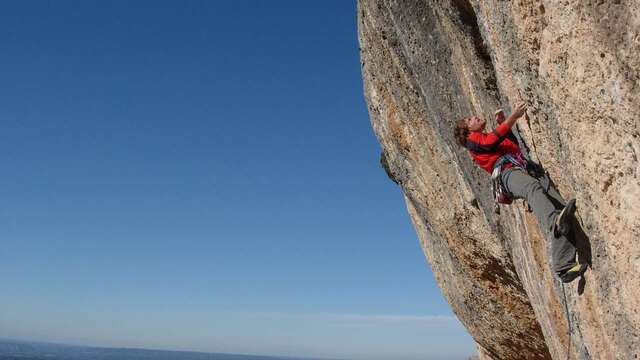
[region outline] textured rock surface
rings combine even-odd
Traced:
[[[477,342],[481,359],[566,359],[568,349],[572,359],[640,359],[640,128],[640,1],[444,0],[440,1],[360,0],[358,6],[359,34],[364,85],[372,126],[383,148],[382,161],[387,172],[402,189],[423,249],[446,299]],[[525,211],[521,202],[503,209],[501,216],[493,213],[487,174],[475,167],[465,150],[456,147],[451,128],[457,119],[474,114],[490,119],[495,108],[507,109],[521,98],[529,104],[530,121],[520,120],[518,127],[532,157],[542,163],[566,198],[577,197],[581,225],[575,229],[581,257],[593,266],[582,281],[565,286],[571,333],[568,329],[562,288],[550,270],[549,245],[539,231],[534,217]]]

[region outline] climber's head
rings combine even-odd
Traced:
[[[480,118],[475,116],[474,116],[467,119],[467,126],[470,132],[483,131],[486,125],[486,120]]]
[[[473,116],[474,117],[464,118],[457,121],[454,131],[454,135],[458,144],[464,147],[466,143],[467,138],[470,132],[479,131],[483,131],[486,125],[486,121],[480,118]]]

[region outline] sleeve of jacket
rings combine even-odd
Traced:
[[[511,128],[504,123],[500,125],[490,133],[486,134],[477,132],[470,135],[467,139],[465,146],[470,150],[474,152],[481,153],[492,152],[496,151],[499,145],[506,137]]]

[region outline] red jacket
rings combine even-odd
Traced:
[[[469,149],[470,153],[477,164],[488,172],[492,174],[493,166],[498,158],[507,153],[517,156],[521,153],[517,141],[512,140],[514,136],[508,136],[510,132],[510,127],[503,123],[490,133],[484,133],[480,131],[471,132],[468,136],[466,142],[466,148]],[[513,165],[507,162],[502,168],[507,168]]]

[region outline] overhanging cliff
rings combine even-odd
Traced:
[[[445,298],[478,344],[480,357],[491,359],[565,359],[569,349],[572,359],[632,359],[640,357],[640,162],[640,85],[640,1],[443,0],[439,1],[397,0],[359,0],[358,20],[364,88],[372,125],[381,145],[386,171],[401,188],[421,243]],[[565,315],[565,301],[560,284],[550,270],[550,246],[541,234],[534,217],[526,212],[520,200],[497,215],[493,211],[488,175],[474,165],[465,150],[455,144],[452,128],[457,119],[475,114],[489,119],[496,108],[509,109],[518,99],[528,102],[530,121],[519,121],[520,134],[528,146],[530,155],[544,166],[564,196],[577,198],[580,223],[576,230],[581,259],[592,264],[584,279],[565,286],[571,333]]]

